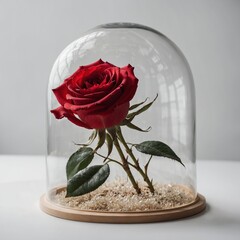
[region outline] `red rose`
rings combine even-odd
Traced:
[[[122,68],[117,67],[110,63],[101,61],[101,59],[96,62],[86,66],[82,66],[72,75],[65,80],[63,84],[52,90],[61,106],[51,111],[55,116],[58,119],[65,117],[76,125],[90,129],[98,129],[109,128],[119,124],[126,118],[129,108],[129,102],[135,94],[137,88],[138,80],[135,76],[133,70],[134,69],[130,64]]]

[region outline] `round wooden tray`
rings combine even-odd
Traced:
[[[43,211],[48,214],[57,217],[65,219],[86,222],[111,223],[139,223],[156,222],[174,220],[187,217],[192,216],[201,212],[206,208],[206,201],[204,197],[200,194],[197,195],[195,202],[188,205],[177,208],[164,210],[155,211],[133,212],[110,212],[90,211],[86,211],[69,208],[56,204],[48,200],[48,199],[45,193],[40,200],[40,206]]]

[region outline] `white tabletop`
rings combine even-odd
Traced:
[[[40,239],[51,240],[55,239],[62,240],[73,240],[78,239],[83,240],[109,240],[107,239],[116,240],[156,240],[168,240],[172,239],[181,240],[201,240],[205,239],[222,240],[240,239],[240,161],[233,161],[199,160],[197,165],[198,175],[198,192],[202,194],[206,197],[208,205],[207,210],[202,214],[192,217],[176,221],[144,224],[105,224],[77,222],[56,218],[43,213],[39,208],[39,198],[45,191],[45,164],[43,156],[12,156],[0,155],[0,240],[11,240],[15,239],[22,240],[36,240]]]

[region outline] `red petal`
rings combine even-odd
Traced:
[[[123,89],[122,85],[120,85],[113,91],[109,93],[109,94],[98,101],[89,104],[83,105],[73,105],[67,102],[64,104],[64,108],[65,108],[74,112],[76,112],[80,110],[91,110],[92,107],[95,112],[96,109],[96,111],[105,107],[111,108],[114,107],[114,102],[115,104],[121,95],[122,95]]]
[[[91,129],[91,127],[83,122],[72,113],[68,111],[61,106],[57,108],[50,111],[52,112],[57,119],[61,119],[61,118],[65,117],[70,121],[76,125],[82,127],[89,129]]]
[[[68,92],[67,83],[68,82],[64,82],[63,84],[58,87],[54,89],[52,89],[52,90],[58,101],[62,106],[67,102],[66,96]]]
[[[133,70],[134,68],[130,65],[127,66],[121,69],[121,74],[126,77],[125,78],[122,82],[123,86],[124,93],[122,98],[120,100],[119,104],[123,103],[127,101],[130,101],[134,96],[136,92],[138,84],[138,80],[135,76]]]
[[[53,113],[56,118],[56,119],[60,119],[63,118],[66,111],[62,106],[59,107],[50,111],[52,113]]]
[[[89,112],[87,111],[79,111],[78,115],[85,121],[88,123],[91,128],[95,129],[99,129],[110,128],[114,126],[118,125],[125,119],[129,109],[129,102],[128,102],[121,105],[117,106],[113,109],[109,111],[106,111],[93,114],[89,114]]]

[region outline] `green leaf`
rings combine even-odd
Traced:
[[[138,110],[134,112],[130,113],[127,115],[127,119],[131,122],[135,116],[136,116],[144,112],[151,107],[152,104],[154,103],[158,96],[158,94],[157,94],[153,101],[147,104]]]
[[[132,110],[138,107],[146,102],[148,98],[145,99],[145,100],[137,104],[135,104],[131,106],[130,106],[129,110]]]
[[[92,148],[88,147],[81,147],[80,149],[71,155],[67,163],[66,168],[67,179],[69,179],[73,177],[77,172],[87,167],[91,162],[94,156],[94,153]]]
[[[129,120],[125,119],[121,124],[121,125],[125,125],[130,128],[138,131],[145,132],[149,132],[151,129],[151,127],[148,127],[146,130],[142,129],[139,127],[130,122]]]
[[[162,142],[158,141],[146,141],[139,144],[134,145],[138,151],[155,156],[157,156],[166,157],[177,161],[183,165],[184,167],[184,165],[181,160],[169,146]]]
[[[67,193],[66,197],[78,196],[83,195],[90,192],[95,190],[96,189],[104,183],[108,177],[110,173],[110,169],[108,164],[103,164],[105,165],[97,165],[86,168],[85,169],[80,171],[72,178],[68,181],[67,188]]]

